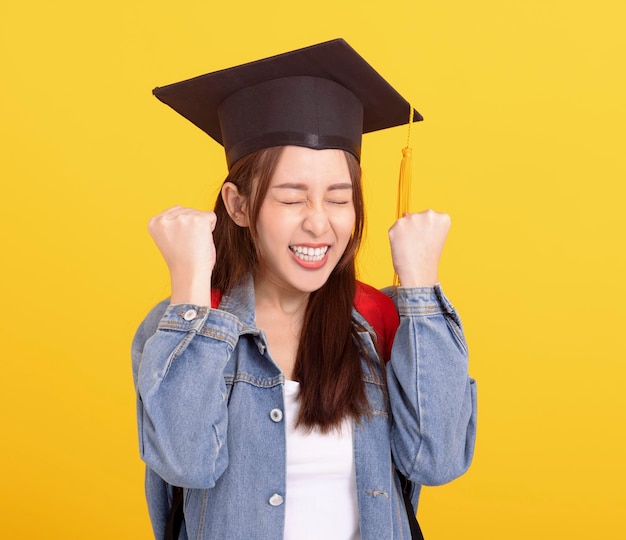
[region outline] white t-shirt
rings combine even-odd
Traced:
[[[287,380],[284,385],[287,457],[286,497],[285,540],[360,540],[358,508],[356,490],[356,481],[353,454],[353,429],[351,420],[344,421],[341,431],[335,430],[323,435],[317,430],[308,433],[301,429],[295,430],[294,425],[300,407],[296,399],[300,388],[299,382]]]

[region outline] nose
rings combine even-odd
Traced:
[[[303,229],[313,236],[318,237],[327,232],[330,227],[330,220],[326,210],[322,205],[312,205],[307,208],[307,211],[303,221]]]

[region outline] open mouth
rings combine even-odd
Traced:
[[[297,258],[303,261],[308,262],[317,262],[322,260],[325,256],[329,248],[329,246],[318,247],[314,248],[313,247],[297,246],[289,246],[289,248],[294,254]]]

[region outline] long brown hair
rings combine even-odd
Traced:
[[[352,154],[345,152],[353,187],[353,200],[355,211],[355,224],[352,236],[341,258],[324,285],[310,294],[305,312],[293,376],[300,384],[300,415],[296,423],[306,429],[318,428],[323,433],[340,426],[344,418],[360,418],[368,409],[360,356],[358,331],[362,329],[353,319],[352,312],[356,288],[355,257],[362,238],[364,223],[364,212],[360,165]],[[233,165],[225,182],[232,182],[248,203],[250,227],[241,227],[235,224],[228,214],[221,196],[216,199],[215,210],[218,219],[214,234],[217,261],[212,277],[212,286],[226,293],[248,272],[254,273],[258,267],[259,260],[255,242],[257,218],[282,151],[282,146],[258,151],[239,160]]]

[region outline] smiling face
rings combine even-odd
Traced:
[[[353,197],[353,182],[345,155],[342,150],[316,150],[288,145],[282,152],[262,203],[256,222],[256,242],[261,263],[256,278],[280,288],[291,291],[312,292],[322,287],[340,260],[350,241],[355,225],[355,207]]]

